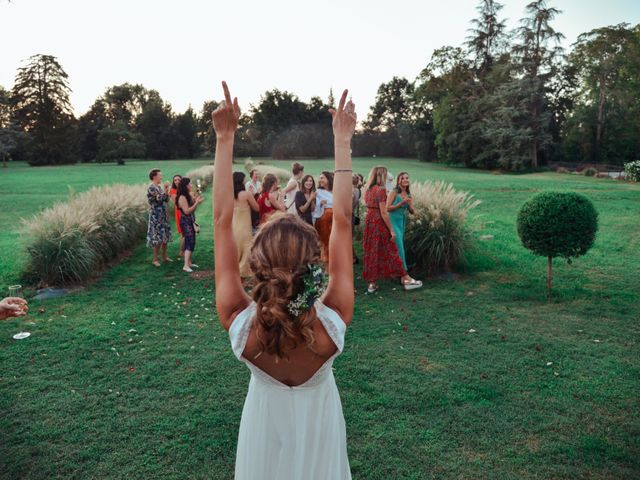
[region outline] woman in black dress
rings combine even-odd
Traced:
[[[296,211],[303,220],[311,225],[313,224],[312,213],[315,208],[316,192],[315,179],[310,175],[306,175],[301,182],[301,189],[295,193],[295,201]]]

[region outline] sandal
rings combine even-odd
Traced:
[[[192,273],[193,271],[192,269],[187,267],[183,267],[183,271],[188,273]]]
[[[379,286],[370,284],[368,287],[367,292],[371,294],[376,292],[378,289],[378,287]]]
[[[154,267],[159,267],[161,266],[160,262],[156,261],[155,261],[151,263],[153,264],[152,265],[156,266]]]
[[[406,291],[421,288],[423,285],[422,281],[416,280],[412,278],[411,280],[407,282],[403,281],[403,286]]]

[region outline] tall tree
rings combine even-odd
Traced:
[[[384,83],[379,86],[374,104],[371,109],[364,127],[374,130],[394,128],[399,127],[402,122],[406,122],[411,120],[414,92],[414,84],[403,77],[394,77],[388,82]]]
[[[466,45],[474,60],[475,65],[481,77],[488,73],[493,66],[497,57],[499,57],[504,50],[506,44],[505,40],[506,26],[505,20],[498,18],[503,5],[494,0],[481,0],[477,8],[478,14],[478,18],[471,19],[473,27],[469,30],[470,34],[466,41]]]
[[[170,158],[174,155],[173,148],[175,144],[175,139],[174,132],[172,128],[172,117],[171,106],[159,98],[157,99],[152,99],[145,104],[140,115],[138,115],[136,120],[137,126],[137,131],[143,136],[145,144],[145,154],[146,158],[160,159],[166,159]]]
[[[18,69],[12,94],[14,107],[14,116],[19,126],[31,135],[35,143],[36,149],[35,157],[30,160],[34,165],[67,163],[75,161],[74,148],[74,117],[69,99],[70,89],[67,75],[55,56],[38,54],[29,58],[24,66]]]
[[[526,6],[527,16],[521,20],[521,26],[518,32],[521,41],[515,45],[513,50],[514,56],[522,74],[521,88],[524,95],[526,107],[530,116],[526,126],[530,129],[530,144],[531,166],[538,167],[538,161],[539,147],[544,147],[551,143],[550,126],[550,114],[546,106],[547,101],[545,95],[548,83],[555,73],[556,60],[562,52],[559,44],[564,36],[551,26],[551,22],[561,11],[547,5],[547,0],[535,0]]]
[[[172,123],[174,142],[173,151],[174,155],[178,158],[193,158],[199,153],[200,147],[200,142],[197,133],[197,118],[190,106],[183,114],[179,114],[175,116]]]
[[[10,92],[0,85],[0,157],[5,168],[7,167],[7,160],[15,149],[17,145],[16,136],[17,131],[12,121],[11,110],[11,99]]]
[[[203,105],[201,113],[198,118],[197,129],[197,135],[200,143],[206,152],[212,155],[215,151],[216,138],[212,123],[212,113],[218,106],[218,102],[211,100],[213,101],[205,101]]]
[[[574,49],[569,58],[570,63],[577,69],[580,80],[580,103],[577,107],[576,115],[583,118],[583,123],[574,122],[572,136],[577,135],[577,130],[581,130],[587,135],[592,135],[593,147],[589,148],[590,157],[593,162],[606,161],[617,163],[637,155],[638,141],[638,118],[640,114],[640,99],[638,93],[640,89],[640,24],[632,28],[627,24],[621,24],[592,30],[579,36]]]

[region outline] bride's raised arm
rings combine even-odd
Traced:
[[[329,245],[329,284],[322,302],[339,313],[346,325],[350,323],[353,315],[354,305],[353,263],[352,252],[352,174],[351,141],[355,128],[357,119],[354,104],[350,101],[346,101],[348,93],[346,89],[342,95],[337,110],[329,110],[333,118],[333,128],[335,147],[335,168],[333,188],[333,221]]]
[[[214,166],[213,195],[215,273],[216,303],[218,317],[223,327],[228,331],[235,316],[249,305],[250,299],[242,287],[239,268],[237,247],[234,240],[232,228],[233,210],[233,197],[232,163],[235,132],[237,128],[240,114],[237,98],[232,101],[226,82],[222,82],[225,99],[212,114],[212,120],[216,136],[216,148]]]

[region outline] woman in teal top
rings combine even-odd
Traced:
[[[414,215],[413,201],[410,192],[410,185],[409,174],[406,172],[402,172],[397,176],[395,188],[390,191],[387,200],[387,208],[389,212],[391,223],[396,235],[396,241],[401,259],[402,259],[405,269],[407,269],[404,244],[404,237],[407,219],[407,211]]]

